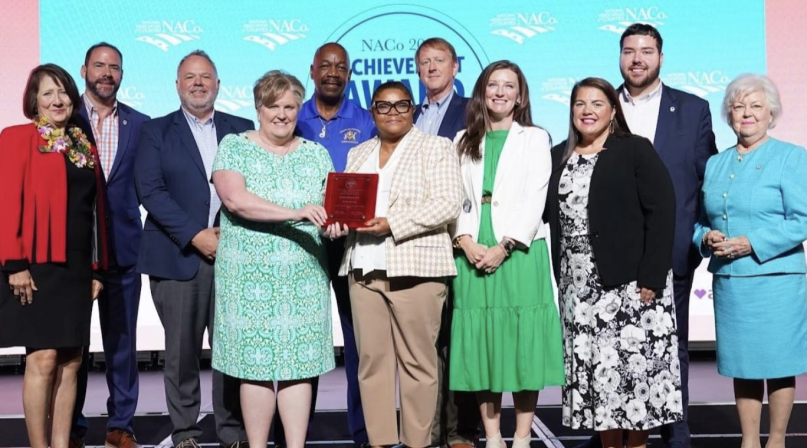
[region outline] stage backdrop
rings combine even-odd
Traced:
[[[786,113],[775,135],[803,145],[807,140],[802,124],[807,116],[794,102],[806,92],[800,85],[807,73],[807,57],[792,44],[800,39],[799,25],[807,13],[807,6],[797,0],[723,0],[712,2],[671,0],[570,2],[563,0],[493,2],[471,1],[410,1],[396,5],[377,0],[272,2],[254,0],[233,2],[176,0],[105,3],[61,0],[19,1],[3,0],[2,56],[4,81],[0,87],[0,127],[21,122],[20,99],[27,73],[38,62],[54,62],[68,69],[83,89],[79,71],[87,48],[103,39],[119,47],[123,54],[124,76],[118,99],[156,118],[180,107],[174,84],[178,61],[191,50],[204,49],[216,63],[221,83],[216,109],[255,120],[251,85],[267,70],[283,69],[303,80],[309,96],[313,90],[308,74],[314,50],[323,43],[337,40],[349,50],[353,74],[346,95],[366,108],[374,87],[387,80],[401,80],[409,85],[418,100],[426,96],[415,70],[414,51],[422,40],[439,35],[455,45],[461,65],[455,85],[457,92],[468,96],[481,69],[494,60],[509,59],[518,63],[528,78],[534,121],[549,130],[555,142],[563,141],[568,131],[569,95],[574,82],[588,76],[601,76],[617,85],[621,83],[618,65],[620,33],[632,22],[646,22],[657,27],[664,38],[662,78],[666,84],[709,100],[719,149],[731,146],[735,137],[718,115],[726,84],[744,72],[769,73],[780,86]],[[697,274],[691,298],[691,340],[714,341],[710,278],[703,265]],[[139,350],[162,350],[162,333],[145,278],[140,310],[138,345]],[[100,351],[100,331],[95,317],[92,350]],[[341,345],[341,333],[335,329],[335,344]]]

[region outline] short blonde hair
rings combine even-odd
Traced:
[[[752,74],[741,74],[730,83],[726,89],[721,112],[722,118],[731,126],[731,110],[733,105],[736,101],[741,100],[748,95],[755,92],[761,92],[765,97],[772,116],[772,120],[769,126],[772,130],[783,112],[778,89],[770,78],[764,75]]]
[[[256,81],[253,90],[255,105],[256,109],[265,106],[267,107],[276,102],[285,92],[290,91],[294,93],[297,99],[298,107],[302,104],[305,94],[305,90],[301,82],[294,76],[284,71],[278,70],[273,70],[268,72]]]

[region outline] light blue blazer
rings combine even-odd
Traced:
[[[750,255],[734,259],[712,257],[707,270],[716,275],[739,276],[752,276],[768,274],[807,273],[803,243],[807,236],[807,151],[802,147],[771,138],[764,144],[748,154],[740,156],[733,147],[711,157],[707,163],[702,191],[700,220],[694,226],[693,242],[704,257],[709,257],[712,252],[702,244],[703,235],[710,230],[717,230],[729,237],[747,236],[753,251]]]

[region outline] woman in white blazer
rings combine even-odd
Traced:
[[[542,217],[551,169],[550,138],[547,132],[532,124],[527,83],[519,67],[510,61],[498,61],[488,66],[477,80],[468,108],[467,129],[459,133],[455,139],[460,157],[464,195],[462,211],[456,223],[454,235],[455,258],[458,274],[453,283],[454,299],[449,381],[451,390],[476,391],[489,448],[505,448],[500,432],[501,393],[512,391],[516,410],[516,430],[513,448],[529,447],[531,426],[539,390],[545,387],[564,384],[561,328],[550,277],[550,264],[546,240],[547,230]]]

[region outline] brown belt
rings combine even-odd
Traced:
[[[487,196],[482,196],[481,204],[488,204],[492,202],[492,196],[490,195],[485,195]]]

